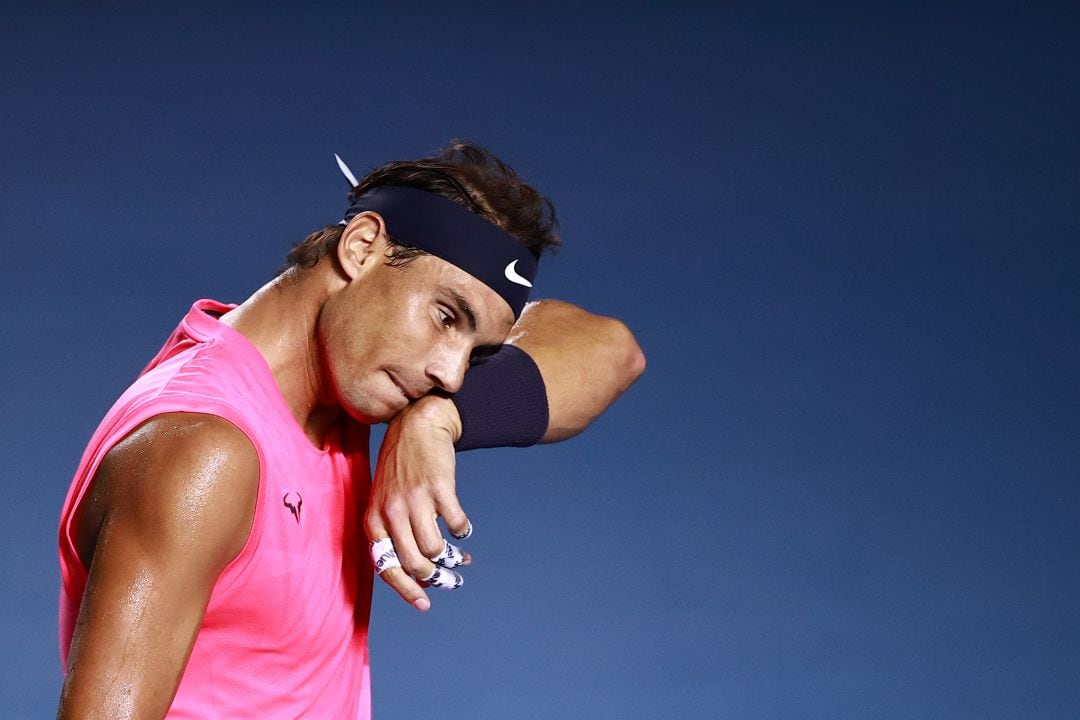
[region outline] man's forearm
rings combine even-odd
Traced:
[[[565,302],[547,300],[528,305],[509,336],[508,343],[516,348],[513,352],[504,349],[491,361],[466,373],[465,383],[456,400],[466,428],[463,449],[507,445],[527,445],[536,442],[555,442],[569,438],[585,429],[639,377],[645,366],[644,355],[628,328],[618,320],[595,315]],[[482,428],[469,427],[470,420],[483,424]]]

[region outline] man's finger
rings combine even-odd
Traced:
[[[395,548],[403,570],[414,578],[423,578],[429,576],[435,567],[431,560],[420,551],[413,533],[413,527],[408,517],[395,519],[393,515],[388,517],[390,529],[390,536],[393,540]],[[440,544],[435,545],[437,555]]]
[[[385,571],[378,576],[389,585],[407,602],[421,612],[426,612],[431,606],[430,600],[419,584],[400,567],[396,567]]]
[[[456,546],[444,540],[444,547],[442,551],[435,556],[430,558],[435,564],[447,568],[454,568],[463,565],[468,565],[471,559],[469,555]]]
[[[444,551],[446,542],[443,537],[437,521],[437,514],[433,511],[425,513],[421,511],[412,516],[412,530],[417,545],[421,553],[427,558],[432,559]]]
[[[385,561],[383,569],[379,573],[379,577],[390,586],[407,602],[421,612],[427,611],[430,607],[430,600],[419,584],[401,568],[397,550],[390,539],[380,516],[373,512],[367,516],[365,525],[369,538],[373,538],[372,543],[372,561],[375,566],[379,558],[386,552],[387,546],[394,551],[394,559]],[[376,556],[376,543],[379,551]]]
[[[436,566],[430,575],[419,579],[428,585],[447,590],[452,590],[460,588],[463,583],[463,579],[461,575],[453,570]]]
[[[459,504],[456,495],[452,492],[440,494],[436,499],[438,504],[438,513],[444,518],[447,528],[456,539],[465,539],[472,533],[472,526],[466,514]]]
[[[448,528],[454,537],[459,540],[464,540],[469,538],[473,532],[473,527],[470,521],[466,518],[463,526],[457,526],[456,528],[448,523]]]
[[[392,542],[389,538],[381,538],[370,542],[370,550],[372,561],[376,574],[381,574],[385,571],[394,568],[400,568],[401,566]]]

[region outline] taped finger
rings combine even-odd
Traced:
[[[401,564],[391,539],[389,538],[381,538],[370,543],[370,552],[373,566],[377,574],[381,574],[386,570],[393,568],[400,568]]]
[[[431,574],[426,577],[420,579],[420,581],[434,587],[447,590],[454,590],[460,588],[463,583],[463,579],[460,574],[452,570],[442,567],[436,566]]]
[[[466,539],[470,537],[473,531],[473,527],[471,521],[466,520],[467,525],[464,531],[460,534],[454,532],[451,528],[450,533],[457,539],[462,540]]]
[[[454,568],[466,563],[467,554],[456,546],[444,540],[444,549],[437,555],[429,559],[434,563],[440,565],[446,568]]]

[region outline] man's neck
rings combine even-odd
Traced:
[[[239,306],[222,317],[223,321],[245,336],[263,355],[294,417],[312,443],[320,449],[324,446],[327,431],[340,420],[342,411],[329,389],[320,355],[317,334],[317,318],[328,291],[324,268],[318,267],[307,271],[289,270],[270,281]]]

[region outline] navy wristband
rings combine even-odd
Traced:
[[[513,446],[526,447],[537,443],[547,431],[549,412],[545,385],[538,367],[527,353],[513,345],[503,345],[499,351],[484,361],[469,368],[461,388],[452,398],[458,410],[462,425],[462,435],[455,445],[456,450],[461,451],[482,448]]]

